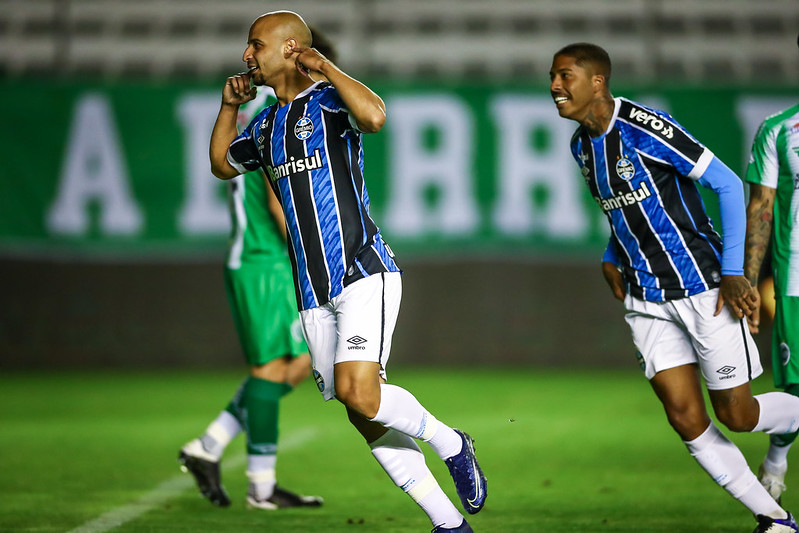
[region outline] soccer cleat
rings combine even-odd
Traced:
[[[473,533],[473,530],[470,526],[465,519],[464,519],[460,525],[455,528],[445,528],[442,526],[438,526],[433,529],[432,533],[448,532],[463,533]]]
[[[758,525],[753,533],[795,533],[799,531],[799,527],[793,516],[788,512],[788,517],[784,519],[775,519],[767,516],[759,515],[756,517],[758,521]]]
[[[181,470],[192,474],[202,495],[214,505],[222,507],[230,506],[231,502],[221,482],[219,460],[214,461],[211,455],[203,449],[199,439],[195,439],[187,444],[180,450],[178,458]]]
[[[487,486],[486,479],[481,470],[476,458],[473,439],[466,433],[458,429],[453,429],[462,439],[462,450],[457,454],[445,460],[445,462],[454,481],[457,493],[467,513],[474,514],[478,512],[483,508],[487,494]]]
[[[275,485],[273,494],[269,498],[258,500],[252,492],[248,493],[247,498],[247,506],[250,508],[266,510],[273,510],[286,508],[305,507],[320,507],[323,503],[323,498],[316,496],[302,496]]]
[[[787,489],[784,481],[786,472],[784,469],[782,472],[774,472],[768,471],[765,462],[760,465],[758,473],[758,479],[763,486],[777,503],[781,503],[781,494]]]
[[[267,499],[260,500],[256,499],[255,495],[248,494],[246,500],[247,508],[253,509],[270,510],[277,510],[278,506]]]

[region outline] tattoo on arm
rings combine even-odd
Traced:
[[[774,199],[776,190],[765,186],[752,184],[750,188],[750,200],[747,209],[747,226],[745,246],[745,275],[753,286],[757,285],[760,269],[768,247],[773,225],[773,217]]]

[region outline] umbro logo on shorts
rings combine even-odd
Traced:
[[[366,346],[360,346],[368,341],[368,340],[356,335],[346,340],[352,345],[347,348],[350,350],[366,350]]]
[[[716,370],[716,372],[723,375],[718,379],[722,380],[725,379],[729,379],[735,377],[733,373],[736,369],[736,367],[726,365]]]

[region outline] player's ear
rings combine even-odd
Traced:
[[[285,41],[284,46],[284,57],[288,58],[293,54],[292,50],[297,47],[297,43],[295,39],[294,38],[290,38]]]
[[[605,83],[605,77],[602,75],[597,74],[597,75],[592,76],[592,87],[597,91],[601,90],[604,87]]]

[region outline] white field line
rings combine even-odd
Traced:
[[[132,503],[110,510],[97,518],[87,522],[68,532],[69,533],[103,533],[109,531],[135,519],[195,485],[193,477],[187,474],[179,474],[167,480]],[[299,447],[315,438],[317,431],[307,426],[290,434],[280,440],[279,449],[283,451]],[[224,460],[223,471],[242,466],[247,458],[243,452]]]

